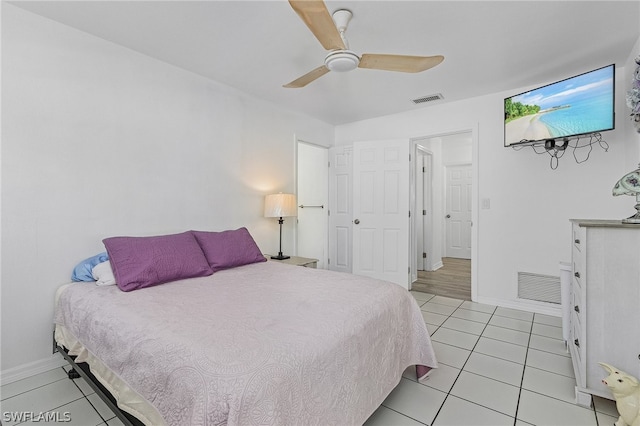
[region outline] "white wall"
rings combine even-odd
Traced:
[[[631,58],[638,54],[636,49],[625,64],[616,64],[625,67],[616,69],[616,130],[603,133],[603,137],[610,145],[608,153],[595,146],[589,160],[578,165],[568,151],[556,170],[549,169],[549,155],[537,155],[529,148],[518,151],[503,146],[503,98],[532,88],[521,88],[462,101],[424,107],[410,112],[341,125],[336,128],[336,145],[347,145],[354,141],[404,137],[413,139],[477,128],[478,138],[474,160],[478,178],[476,200],[489,199],[491,208],[481,210],[476,204],[478,233],[477,250],[477,300],[485,302],[517,307],[522,305],[517,299],[517,272],[521,271],[559,276],[558,262],[570,260],[570,218],[622,219],[633,213],[633,200],[629,197],[612,197],[611,189],[620,176],[634,168],[639,159],[638,136],[629,129],[628,112],[624,100],[624,93],[629,88],[628,68]],[[579,151],[576,155],[585,155],[586,151]]]
[[[334,126],[268,104],[201,77],[25,11],[2,2],[2,334],[1,365],[3,382],[50,364],[54,290],[69,279],[73,267],[79,261],[104,250],[101,239],[116,235],[154,235],[194,229],[221,230],[247,226],[263,252],[275,252],[278,247],[278,221],[262,218],[264,194],[294,190],[295,136],[327,146],[333,144]],[[293,231],[285,228],[283,245],[293,248]]]
[[[447,165],[472,164],[472,142],[470,132],[448,135],[441,137],[442,141],[442,163],[445,167]]]

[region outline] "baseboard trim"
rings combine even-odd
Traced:
[[[68,364],[60,354],[56,353],[47,358],[14,367],[0,372],[0,384],[3,385],[10,383],[48,371]]]
[[[432,265],[432,269],[429,271],[436,271],[444,266],[443,262],[441,261],[439,261]]]
[[[510,300],[482,297],[478,297],[477,302],[492,305],[508,308],[522,310],[537,313],[553,316],[560,317],[562,316],[562,312],[561,305],[551,303],[522,299]]]

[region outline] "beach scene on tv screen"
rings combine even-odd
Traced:
[[[613,129],[613,104],[614,98],[613,67],[609,66],[521,94],[505,99],[505,146],[521,142],[544,140]]]

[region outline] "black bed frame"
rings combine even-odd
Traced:
[[[75,363],[76,356],[68,354],[68,350],[64,347],[59,345],[54,341],[54,345],[55,351],[59,352],[71,365],[72,369],[67,372],[69,379],[76,379],[82,377],[92,388],[95,392],[122,422],[126,426],[145,426],[144,423],[132,415],[119,409],[115,399],[111,393],[99,382],[91,372],[88,364],[85,362]]]

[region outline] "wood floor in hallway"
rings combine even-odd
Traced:
[[[418,279],[412,285],[412,290],[448,297],[466,300],[471,300],[471,261],[467,259],[449,258],[443,258],[443,267],[435,271],[418,271]]]

